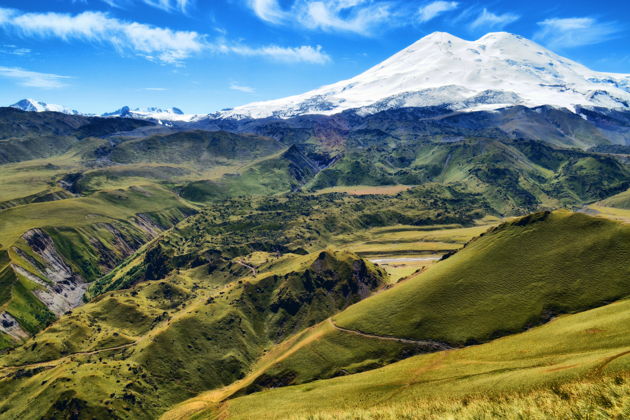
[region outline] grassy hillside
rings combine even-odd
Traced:
[[[298,340],[286,344],[285,357],[267,361],[263,370],[249,378],[246,385],[251,390],[265,388],[272,378],[284,385],[301,383],[376,368],[413,354],[447,346],[457,347],[488,341],[500,336],[518,332],[547,321],[560,314],[588,309],[630,295],[630,287],[627,261],[630,254],[630,226],[602,219],[566,212],[540,213],[496,228],[470,243],[456,254],[434,266],[426,272],[406,280],[353,306],[333,317],[333,321],[318,326],[311,332],[318,340]],[[417,343],[392,339],[421,340]]]
[[[0,391],[10,397],[0,401],[0,413],[7,418],[16,416],[64,418],[81,406],[80,419],[92,416],[154,418],[171,405],[206,389],[224,386],[244,376],[253,362],[277,342],[320,321],[364,297],[385,283],[384,271],[350,253],[327,251],[309,255],[284,258],[253,274],[240,260],[219,260],[192,268],[158,281],[143,282],[132,289],[105,294],[67,315],[33,339],[0,360]]]
[[[215,164],[230,160],[248,161],[278,152],[284,147],[276,140],[254,136],[247,136],[224,132],[191,131],[162,136],[155,136],[127,141],[113,148],[109,158],[116,163],[135,163],[139,162],[162,163],[191,163],[197,165],[206,165]]]
[[[630,209],[630,189],[613,196],[601,201],[601,205],[609,207],[613,207],[625,209]]]
[[[343,158],[334,165],[321,171],[309,186],[316,190],[340,186],[371,185],[375,186],[405,184],[418,185],[428,182],[438,182],[442,184],[460,184],[470,191],[482,194],[492,207],[505,214],[514,214],[525,209],[531,211],[541,207],[555,207],[595,201],[625,190],[630,182],[630,173],[625,166],[613,158],[579,151],[555,148],[540,142],[521,140],[512,141],[472,138],[454,142],[404,142],[400,141],[354,148],[349,147]]]
[[[582,374],[595,366],[622,370],[627,337],[624,303],[587,311],[630,295],[630,227],[610,221],[565,211],[538,213],[516,221],[502,218],[553,208],[590,205],[583,211],[627,219],[626,209],[593,205],[621,206],[630,183],[628,163],[611,155],[556,147],[533,139],[583,147],[610,141],[596,126],[575,114],[551,109],[516,109],[474,115],[410,109],[362,117],[351,112],[332,117],[315,116],[286,120],[201,122],[169,128],[129,119],[105,119],[0,109],[0,395],[0,418],[154,418],[188,398],[199,397],[180,407],[188,414],[250,416],[258,403],[267,416],[276,397],[290,396],[290,415],[352,416],[309,398],[324,398],[352,409],[363,404],[365,417],[402,417],[413,403],[442,414],[452,399],[494,387],[512,398],[494,406],[510,415],[537,398],[552,404],[556,396],[572,391],[581,400],[600,384],[583,382]],[[495,400],[472,395],[462,416],[480,416]],[[611,375],[606,413],[618,414],[615,393],[628,389]],[[534,390],[555,381],[574,380],[575,391]],[[308,383],[306,387],[270,392],[266,389]],[[548,335],[546,347],[533,345]],[[433,398],[441,389],[445,399]],[[312,382],[342,376],[330,382]]]
[[[0,275],[3,292],[0,296],[0,313],[10,315],[26,333],[33,334],[46,326],[59,315],[59,302],[65,300],[64,296],[76,288],[67,281],[82,283],[94,281],[106,274],[145,243],[154,238],[161,232],[194,212],[192,208],[168,191],[154,185],[134,186],[124,190],[103,191],[88,197],[76,197],[44,202],[35,202],[0,210],[0,247],[8,259],[0,270]],[[2,348],[18,344],[20,336],[19,331],[12,340],[2,342]],[[71,298],[71,306],[82,303],[81,297]],[[37,240],[29,239],[34,233],[41,238]],[[67,285],[59,289],[59,283]]]
[[[630,301],[626,300],[577,314],[563,316],[544,325],[516,335],[499,339],[483,345],[413,357],[379,369],[354,375],[272,390],[232,399],[212,406],[210,395],[197,399],[198,406],[211,405],[210,409],[193,418],[211,418],[220,413],[222,418],[240,419],[257,417],[302,419],[399,418],[462,418],[467,419],[505,417],[510,418],[623,418],[630,414],[629,384],[630,354]],[[175,418],[193,408],[193,400],[174,409],[166,418]]]
[[[352,308],[334,318],[340,326],[367,332],[421,339],[429,338],[457,345],[487,340],[495,336],[518,331],[549,319],[557,314],[586,309],[630,294],[630,267],[626,263],[630,257],[630,227],[603,219],[566,212],[534,214],[518,221],[502,225],[480,238],[471,242],[463,249],[425,274]]]
[[[225,173],[222,177],[211,180],[201,180],[184,184],[181,189],[181,195],[189,200],[201,202],[211,202],[227,197],[233,197],[278,194],[284,192],[301,190],[321,170],[320,163],[314,160],[295,146],[292,146],[280,153],[255,161],[243,166],[233,173]]]

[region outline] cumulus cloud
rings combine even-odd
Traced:
[[[329,61],[330,57],[322,51],[320,46],[285,47],[274,45],[255,47],[239,44],[232,44],[225,42],[210,42],[206,35],[191,31],[181,31],[113,18],[106,13],[87,11],[76,15],[60,13],[27,13],[12,9],[0,8],[0,27],[24,37],[47,38],[54,38],[66,41],[82,41],[111,46],[122,54],[133,54],[155,62],[179,65],[186,59],[205,51],[211,51],[249,56],[267,57],[274,60],[322,64]]]
[[[72,77],[54,74],[37,72],[26,70],[16,67],[8,67],[0,66],[0,77],[16,80],[21,86],[50,89],[55,88],[61,88],[66,86],[65,80],[69,79]]]
[[[274,24],[283,24],[287,25],[296,24],[301,27],[314,30],[350,32],[365,35],[373,35],[374,29],[383,24],[397,22],[403,15],[396,10],[397,2],[392,1],[366,0],[295,0],[289,5],[283,8],[278,0],[247,0],[247,4],[250,8],[261,20]]]
[[[599,22],[596,18],[587,17],[573,18],[557,18],[547,19],[538,23],[540,28],[534,35],[534,40],[545,44],[551,48],[569,48],[595,44],[603,42],[615,37],[622,29],[616,22]]]
[[[459,5],[459,3],[455,1],[435,1],[420,7],[419,12],[419,18],[420,22],[427,22],[435,18],[439,15],[446,12],[456,9]]]
[[[235,82],[231,82],[229,86],[230,89],[233,90],[245,93],[255,93],[255,89],[252,87],[246,86]]]
[[[475,20],[472,21],[469,25],[469,29],[474,30],[479,29],[492,30],[500,30],[519,19],[520,19],[520,16],[512,13],[496,14],[484,8]]]

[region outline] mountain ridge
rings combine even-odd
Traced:
[[[251,103],[206,114],[186,114],[177,107],[161,107],[135,108],[124,106],[114,111],[100,114],[104,117],[124,117],[153,120],[167,125],[171,122],[196,122],[208,117],[212,119],[236,119],[287,118],[313,114],[333,115],[352,110],[363,116],[386,110],[413,107],[445,107],[453,111],[489,111],[513,106],[566,108],[578,114],[580,109],[597,108],[630,110],[630,74],[623,74],[594,71],[579,63],[561,56],[522,36],[504,32],[491,32],[474,41],[468,41],[445,32],[434,32],[424,37],[385,60],[354,77],[323,86],[305,93],[282,98]],[[83,115],[78,111],[25,98],[11,106],[27,111],[54,111],[77,115]]]
[[[120,117],[138,119],[164,121],[171,121],[190,122],[200,118],[195,114],[185,114],[179,107],[162,107],[154,106],[143,108],[137,107],[133,108],[126,105],[114,111],[103,113],[99,115],[87,113],[83,113],[75,109],[71,109],[61,105],[53,104],[49,104],[43,101],[25,98],[9,106],[9,107],[28,112],[58,112],[70,115],[75,115],[79,116]]]
[[[467,41],[443,32],[435,32],[423,38],[389,58],[355,77],[325,86],[302,94],[270,101],[256,102],[218,113],[213,116],[224,118],[259,118],[272,117],[283,118],[308,114],[334,114],[351,109],[357,109],[366,114],[394,108],[448,105],[452,110],[490,110],[513,105],[537,106],[548,105],[575,110],[576,106],[630,109],[630,75],[596,72],[578,63],[560,56],[521,36],[503,32],[489,33],[475,41]]]
[[[9,106],[12,108],[20,109],[20,110],[32,112],[59,112],[64,113],[70,115],[83,115],[79,111],[72,109],[66,108],[65,106],[54,104],[48,104],[42,101],[38,101],[30,98],[25,98]]]

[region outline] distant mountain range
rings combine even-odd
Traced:
[[[67,108],[63,106],[54,104],[48,104],[44,102],[31,99],[23,99],[10,106],[14,108],[20,109],[24,111],[35,112],[58,112],[65,113],[71,115],[82,115],[79,111]]]
[[[104,113],[99,116],[104,117],[125,117],[137,119],[155,120],[159,122],[178,121],[189,122],[201,117],[205,117],[205,115],[199,116],[191,114],[186,114],[180,109],[175,107],[167,108],[154,107],[142,108],[131,108],[128,106],[124,106],[119,109],[112,112]],[[31,112],[59,112],[71,115],[77,115],[94,116],[96,115],[82,113],[76,110],[68,108],[62,105],[50,104],[32,99],[22,99],[10,107]]]
[[[492,110],[520,105],[531,108],[542,106],[565,108],[577,113],[579,109],[598,108],[630,111],[630,74],[605,73],[593,71],[578,63],[562,57],[523,37],[503,32],[488,34],[476,41],[467,41],[446,33],[437,32],[425,37],[381,63],[353,78],[320,88],[303,94],[275,100],[253,103],[207,115],[184,114],[180,109],[152,107],[144,109],[126,107],[101,115],[155,120],[161,123],[172,121],[187,122],[200,120],[208,117],[212,119],[238,119],[285,118],[313,114],[331,115],[353,109],[358,115],[368,115],[387,110],[414,107],[444,107],[453,111],[469,111]],[[61,106],[25,99],[12,106],[27,111],[54,111],[75,114],[79,112]]]

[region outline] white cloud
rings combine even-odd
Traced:
[[[298,11],[297,17],[301,24],[310,29],[319,29],[327,31],[342,31],[353,32],[365,35],[371,35],[374,27],[389,19],[392,15],[391,7],[390,3],[380,2],[375,3],[362,0],[330,0],[326,1],[305,1]]]
[[[183,13],[188,12],[189,8],[194,4],[194,0],[100,0],[111,7],[118,8],[125,8],[131,3],[138,1],[151,7],[154,7],[169,12],[179,11]],[[87,2],[83,1],[81,2],[85,3]]]
[[[442,13],[450,11],[456,9],[459,5],[459,3],[455,1],[435,1],[419,8],[419,18],[420,22],[427,22],[433,19]]]
[[[611,22],[598,22],[596,19],[588,17],[582,17],[580,18],[559,18],[547,19],[538,23],[540,29],[534,35],[534,40],[541,42],[552,48],[568,48],[595,44],[606,41],[612,38],[622,30],[617,23]]]
[[[484,8],[475,20],[469,24],[469,29],[473,30],[478,29],[496,29],[500,30],[519,19],[520,19],[520,16],[512,13],[496,14]]]
[[[125,21],[114,18],[105,13],[87,11],[76,15],[59,13],[27,13],[12,9],[0,8],[0,27],[25,37],[54,38],[66,41],[81,41],[109,45],[122,54],[134,54],[155,62],[179,65],[186,59],[206,51],[212,51],[222,53],[231,53],[244,56],[258,56],[286,62],[298,62],[322,64],[330,61],[330,57],[322,51],[321,46],[284,47],[275,45],[260,47],[253,47],[241,44],[235,44],[225,41],[209,42],[206,35],[191,31],[180,31],[134,22]]]
[[[0,9],[0,26],[4,27],[24,36],[47,38],[58,38],[66,41],[79,40],[111,45],[121,52],[128,52],[165,63],[176,64],[189,57],[204,50],[206,42],[205,36],[191,31],[177,31],[134,22],[123,21],[112,17],[104,13],[87,11],[76,15],[57,13],[26,13],[11,9]]]
[[[67,85],[63,82],[71,77],[53,74],[30,71],[15,67],[8,67],[0,66],[0,77],[10,78],[16,80],[20,85],[28,87],[44,88],[48,89],[55,88],[61,88]]]
[[[169,12],[176,11],[180,11],[184,13],[188,12],[188,7],[194,2],[190,0],[143,0],[144,3],[150,6],[158,8]]]
[[[329,56],[323,51],[321,46],[311,47],[313,46],[287,47],[283,47],[275,45],[270,45],[256,48],[243,45],[232,45],[222,44],[215,49],[222,53],[232,53],[244,56],[254,56],[263,57],[284,62],[300,63],[300,62],[316,64],[325,64],[331,60]]]
[[[32,50],[27,48],[21,48],[15,45],[10,44],[7,44],[0,46],[0,53],[15,55],[20,56],[24,56],[29,54],[33,51]]]
[[[279,23],[286,19],[289,15],[284,11],[282,10],[277,0],[248,0],[249,6],[258,17],[263,20],[268,22],[275,23]]]
[[[374,30],[382,24],[398,22],[402,15],[395,10],[397,2],[380,0],[295,0],[284,9],[277,0],[247,0],[247,4],[255,14],[264,21],[274,24],[295,25],[312,30],[351,32],[367,36],[374,35]]]
[[[255,93],[255,89],[252,87],[247,86],[239,84],[235,82],[231,82],[229,86],[231,90],[239,91],[245,93]]]
[[[154,87],[147,87],[149,88],[144,88],[144,90],[149,91],[164,91],[168,90],[166,88]]]

